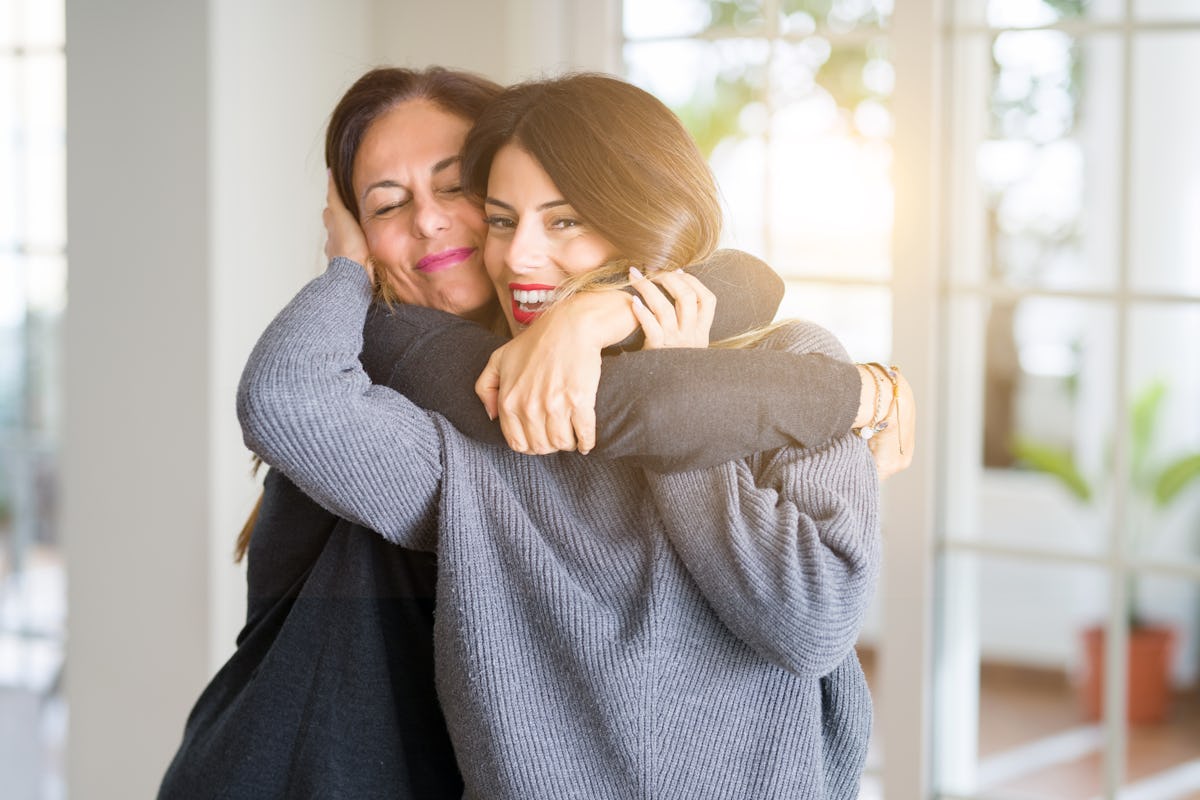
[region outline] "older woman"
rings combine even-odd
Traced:
[[[786,448],[714,468],[667,476],[572,452],[536,460],[465,438],[449,424],[387,389],[371,387],[356,358],[371,287],[366,273],[346,259],[334,259],[328,272],[304,289],[263,335],[244,376],[238,402],[248,444],[322,503],[397,542],[438,552],[437,648],[440,693],[470,797],[659,796],[851,796],[864,756],[870,701],[851,649],[874,579],[877,562],[876,473],[865,444],[848,433],[817,449]],[[484,260],[515,334],[567,280],[609,263],[660,268],[693,263],[710,251],[719,219],[693,190],[714,196],[707,170],[672,114],[643,93],[611,78],[579,77],[518,87],[488,109],[465,151],[468,186],[486,174],[490,235]],[[787,356],[812,350],[837,358],[841,349],[817,328],[801,325],[766,333],[761,342]],[[412,321],[415,339],[439,334],[445,323]],[[627,305],[613,331],[650,316]],[[514,127],[493,140],[494,122],[515,109]],[[465,256],[461,248],[431,251],[450,262]],[[659,300],[639,281],[651,308]]]

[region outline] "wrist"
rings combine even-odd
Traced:
[[[872,422],[877,404],[877,385],[873,374],[869,368],[862,364],[857,364],[856,368],[860,378],[860,388],[858,408],[852,426],[856,429],[865,427]]]
[[[631,308],[631,295],[615,290],[600,290],[579,293],[567,298],[561,305],[561,313],[568,315],[576,333],[598,350],[623,341],[639,326]]]

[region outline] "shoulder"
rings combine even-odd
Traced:
[[[779,324],[767,334],[760,346],[770,349],[783,350],[795,353],[818,353],[843,361],[851,361],[850,356],[841,342],[830,331],[815,323],[804,320],[789,320]]]

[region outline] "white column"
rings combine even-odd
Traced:
[[[921,447],[910,470],[889,480],[885,505],[884,618],[881,660],[881,693],[886,704],[880,723],[884,753],[884,795],[890,800],[923,800],[930,793],[931,607],[936,516],[934,499],[939,403],[937,375],[940,247],[938,217],[941,170],[942,27],[939,0],[908,0],[896,4],[890,32],[896,75],[895,94],[894,181],[897,193],[893,240],[894,354],[903,366],[919,401],[918,428]]]
[[[366,2],[157,3],[152,0],[67,0],[69,266],[65,391],[64,526],[69,574],[67,692],[69,708],[68,786],[71,796],[103,800],[153,796],[201,688],[229,653],[243,613],[245,587],[230,560],[231,545],[255,493],[233,415],[233,390],[246,354],[266,321],[319,263],[324,175],[321,141],[324,120],[341,90],[369,62]]]

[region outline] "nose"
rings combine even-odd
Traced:
[[[521,220],[517,225],[510,240],[507,255],[509,269],[516,274],[527,274],[545,267],[549,259],[546,238],[540,225],[534,224],[528,220]]]
[[[432,238],[451,227],[451,216],[440,200],[435,197],[428,198],[414,198],[414,213],[412,218],[413,234],[419,238]]]

